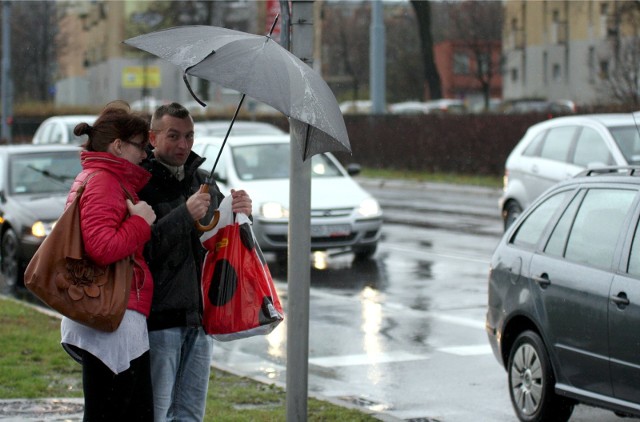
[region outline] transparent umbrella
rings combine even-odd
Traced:
[[[290,129],[300,144],[300,152],[303,160],[322,152],[331,151],[352,152],[343,117],[333,93],[319,74],[268,36],[257,35],[218,27],[197,25],[176,27],[142,35],[125,40],[126,44],[148,52],[179,66],[184,71],[184,79],[188,86],[186,75],[192,75],[238,91],[275,108],[290,118]]]

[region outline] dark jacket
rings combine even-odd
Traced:
[[[199,239],[201,233],[196,228],[186,206],[187,199],[201,187],[207,175],[198,168],[204,160],[192,151],[184,166],[185,176],[182,181],[178,181],[165,166],[150,155],[141,165],[151,173],[151,180],[139,193],[140,198],[150,204],[158,217],[152,228],[151,241],[145,246],[145,256],[154,280],[154,292],[151,313],[148,319],[148,330],[156,330],[184,326],[200,326],[202,318],[202,304],[200,278],[205,251]],[[215,183],[209,187],[212,195],[211,213],[217,208],[223,197]],[[211,217],[207,216],[202,222],[209,222]]]

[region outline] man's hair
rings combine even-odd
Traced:
[[[165,104],[158,107],[152,116],[151,123],[151,128],[154,129],[154,123],[161,121],[162,117],[166,115],[177,118],[182,119],[189,117],[190,115],[189,111],[183,106],[176,102],[174,102],[169,104]]]

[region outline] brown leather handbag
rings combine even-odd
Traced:
[[[77,322],[102,331],[113,332],[119,327],[127,307],[133,273],[133,257],[131,256],[107,266],[98,266],[85,255],[80,224],[79,201],[86,184],[95,173],[92,173],[79,188],[74,199],[54,226],[51,232],[37,250],[26,269],[24,277],[25,286],[44,303],[61,314]],[[131,199],[130,194],[124,189],[126,195]]]

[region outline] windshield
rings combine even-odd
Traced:
[[[244,180],[277,179],[289,177],[289,148],[289,144],[260,144],[235,147],[232,150],[232,157],[239,179]],[[324,154],[317,154],[312,157],[311,168],[312,166],[312,177],[340,177],[342,174],[336,165]]]
[[[629,165],[640,164],[640,136],[639,129],[635,126],[626,126],[622,127],[610,127],[609,129],[612,135],[619,147]]]
[[[78,151],[64,151],[33,154],[16,155],[11,158],[9,165],[10,194],[68,193],[72,183],[76,176],[81,170],[81,166]]]

